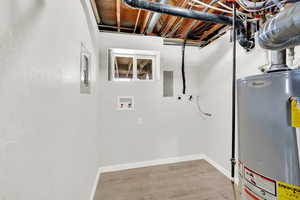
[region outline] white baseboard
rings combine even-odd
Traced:
[[[231,179],[231,175],[230,172],[216,162],[211,159],[210,158],[206,156],[205,159],[207,162],[213,166],[219,171],[223,174],[228,178]]]
[[[100,180],[101,172],[100,167],[97,172],[96,177],[94,181],[94,182],[91,195],[90,198],[90,200],[94,200],[96,193],[97,187]]]
[[[231,176],[231,172],[220,165],[219,164],[208,157],[206,155],[205,159],[207,162],[213,166],[224,175],[229,179],[232,180]],[[238,185],[238,178],[236,177],[234,181],[236,185],[237,183]]]
[[[195,155],[191,155],[179,157],[175,157],[163,159],[154,160],[150,161],[139,162],[133,163],[124,164],[116,165],[101,167],[100,169],[101,173],[111,172],[125,170],[138,168],[154,166],[161,165],[170,164],[188,161],[196,160],[200,160],[205,158],[205,155],[201,154],[197,154]]]
[[[229,179],[232,180],[230,172],[216,162],[211,159],[205,155],[203,154],[196,154],[194,155],[190,155],[179,157],[175,157],[163,159],[154,160],[150,161],[146,161],[133,163],[123,164],[118,165],[106,166],[99,168],[96,179],[95,180],[92,192],[91,199],[89,200],[94,200],[94,197],[96,193],[97,186],[99,182],[101,174],[102,173],[112,172],[138,168],[155,166],[183,162],[197,160],[205,160],[223,174]],[[238,184],[238,178],[236,178],[234,183]]]

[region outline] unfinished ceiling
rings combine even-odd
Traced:
[[[182,43],[185,38],[188,45],[205,46],[216,39],[223,35],[229,27],[225,25],[211,23],[162,14],[157,16],[152,12],[144,10],[133,9],[124,4],[122,0],[91,0],[98,25],[100,31],[107,31],[146,35],[157,36],[168,38],[165,42],[165,44]],[[231,4],[224,0],[220,0],[214,4],[210,4],[212,0],[148,0],[155,2],[164,2],[177,7],[196,10],[214,14],[231,16]],[[242,7],[238,6],[239,11],[244,13],[244,16],[249,18],[248,13],[243,10]]]

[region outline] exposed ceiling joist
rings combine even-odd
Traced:
[[[122,0],[90,0],[99,26],[99,30],[113,32],[145,34],[153,14],[153,12],[145,10],[135,9],[122,3]],[[186,39],[190,45],[206,46],[208,42],[212,41],[220,35],[226,26],[219,25],[201,21],[163,14],[162,14],[157,22],[154,26],[155,28],[146,35],[151,35],[165,37],[172,39],[182,39],[179,41],[166,42],[169,44],[180,43]],[[192,10],[205,11],[208,13],[226,16],[230,16],[230,5],[225,8],[219,4],[212,5],[215,7],[206,8],[205,4],[210,4],[211,0],[201,0],[201,5],[194,2],[198,1],[188,0],[168,0],[169,5]],[[148,0],[146,1],[161,2],[158,0]],[[227,0],[219,0],[224,4],[228,5],[230,4],[223,3]],[[242,8],[238,7],[241,12],[245,12]],[[214,8],[222,8],[217,10]]]
[[[144,11],[145,13],[145,15],[143,23],[141,28],[140,33],[144,34],[149,23],[150,18],[151,20],[152,12],[148,11]],[[156,0],[150,0],[150,2],[154,2]]]
[[[133,33],[135,33],[137,28],[138,24],[141,14],[141,10],[139,10],[138,13],[135,24]]]
[[[118,29],[122,30],[126,30],[133,31],[133,28],[120,27],[116,26],[104,25],[98,25],[98,27],[107,28],[111,29],[115,29],[118,30]]]
[[[198,25],[199,25],[199,21],[193,20],[195,21],[193,21],[185,28],[181,34],[181,38],[186,38],[189,33],[192,29]]]
[[[152,13],[149,11],[144,11],[146,12],[143,23],[141,29],[140,33],[141,31],[142,35],[145,31],[151,17]]]
[[[219,33],[213,37],[211,38],[207,41],[206,40],[206,44],[208,44],[214,41],[220,37],[228,31],[231,27],[225,26],[227,27],[225,27],[220,30],[219,29]],[[205,41],[199,41],[199,43],[203,43]]]
[[[201,25],[202,26],[204,24],[206,24],[202,21],[193,20],[193,22],[191,22],[191,23],[186,29],[185,28],[181,34],[181,38],[185,38],[191,29],[195,28]],[[210,8],[208,10],[207,8],[207,13],[211,13],[210,14],[215,12],[215,10]],[[215,7],[219,8],[220,6],[219,4],[215,6]],[[224,2],[227,0],[220,0],[220,2]]]
[[[217,24],[215,25],[214,26],[214,27],[207,31],[206,31],[203,33],[198,41],[202,41],[203,40],[211,34],[218,30],[223,26],[225,26],[221,24]]]
[[[116,0],[116,12],[117,22],[118,32],[120,32],[121,22],[121,13],[120,15],[121,11],[121,0]]]
[[[163,27],[161,31],[161,34],[163,37],[166,36],[166,35],[170,30],[178,19],[178,17],[174,16],[169,16],[167,19],[167,21]],[[182,8],[186,7],[189,1],[187,0],[182,0],[184,1],[179,1],[179,4],[178,2],[177,6]]]
[[[98,12],[97,5],[95,0],[90,0],[93,12],[95,16],[96,20],[98,24],[101,23],[101,20]]]

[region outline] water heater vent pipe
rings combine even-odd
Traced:
[[[259,43],[262,48],[270,50],[282,50],[300,45],[300,2],[299,2],[288,8],[286,8],[273,18],[269,20],[265,23],[263,28],[258,38]]]

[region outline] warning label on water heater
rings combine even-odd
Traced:
[[[296,128],[300,128],[300,99],[298,98],[292,98],[291,101],[291,126]]]
[[[295,186],[280,182],[278,182],[278,200],[300,200],[300,187]]]
[[[246,167],[245,168],[245,178],[248,182],[266,192],[272,195],[276,196],[276,181],[272,180],[261,175],[251,170]]]
[[[265,200],[300,200],[300,187],[281,182],[276,181],[266,177],[244,166],[244,179],[247,181],[243,183],[244,187],[245,194],[248,195],[246,199]],[[241,178],[243,179],[242,175]]]

